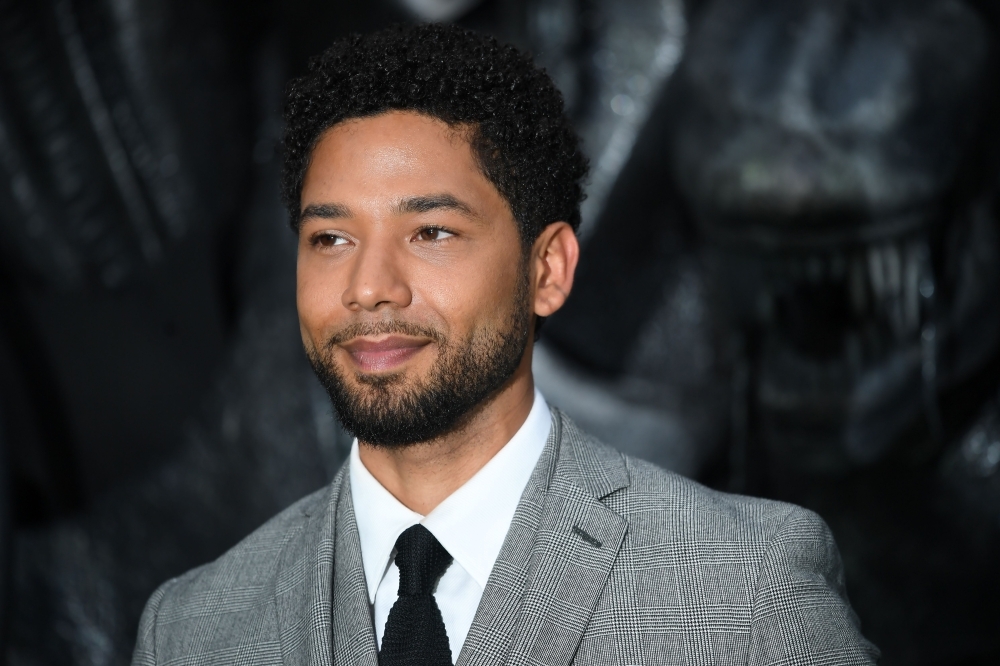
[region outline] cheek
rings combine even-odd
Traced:
[[[419,280],[422,287],[416,296],[441,319],[445,321],[455,334],[466,335],[471,331],[484,325],[494,326],[499,319],[508,315],[517,283],[518,274],[516,267],[512,267],[505,261],[490,257],[442,268],[426,268],[422,270]]]
[[[321,262],[308,259],[300,259],[297,266],[296,300],[300,324],[304,336],[308,335],[314,342],[323,336],[323,332],[329,329],[341,314],[339,310],[343,310],[341,299],[342,289],[338,289],[338,284],[335,272]]]

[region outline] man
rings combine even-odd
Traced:
[[[357,438],[348,461],[329,487],[296,503],[213,563],[164,584],[151,598],[141,622],[134,664],[404,664],[873,663],[877,652],[861,635],[845,595],[839,559],[831,534],[816,515],[790,505],[726,495],[620,454],[590,438],[534,391],[531,372],[532,340],[540,321],[560,308],[570,292],[579,251],[575,235],[586,167],[551,80],[518,51],[459,28],[433,25],[389,30],[336,43],[289,89],[282,188],[299,241],[297,300],[304,346],[343,423]]]

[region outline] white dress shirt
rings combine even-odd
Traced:
[[[393,560],[395,542],[403,531],[417,523],[423,524],[455,559],[439,580],[434,596],[441,612],[449,640],[453,662],[457,659],[479,605],[485,586],[510,527],[518,502],[539,459],[551,429],[551,414],[543,397],[536,389],[532,408],[525,422],[508,443],[477,473],[427,515],[423,516],[406,508],[375,479],[360,460],[357,439],[352,446],[349,465],[351,493],[360,539],[363,563],[370,601],[373,605],[376,636],[380,648],[389,611],[398,597],[399,571]]]

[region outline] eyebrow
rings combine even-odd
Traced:
[[[303,221],[310,218],[333,219],[340,219],[352,217],[353,215],[349,208],[345,205],[334,203],[328,203],[324,204],[310,204],[303,209],[299,219]]]
[[[423,213],[439,209],[452,210],[472,219],[478,217],[470,206],[450,194],[438,194],[434,195],[409,197],[399,202],[397,206],[397,214]]]
[[[396,214],[406,214],[423,213],[438,209],[453,210],[469,218],[478,218],[471,207],[449,193],[432,195],[408,197],[401,200],[396,207]],[[354,216],[353,212],[345,205],[337,203],[324,203],[322,204],[310,204],[303,209],[299,218],[300,224],[308,219],[316,218],[330,220],[350,218]]]

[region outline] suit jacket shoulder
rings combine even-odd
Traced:
[[[276,602],[289,578],[306,575],[305,563],[313,559],[307,551],[315,543],[317,535],[308,533],[338,494],[342,473],[330,485],[298,501],[272,518],[216,560],[165,582],[152,595],[141,618],[133,664],[162,664],[157,654],[199,656],[191,663],[251,663],[270,652],[279,662],[281,650]]]
[[[652,463],[623,454],[579,429],[571,419],[560,413],[564,446],[575,460],[584,484],[589,485],[598,497],[605,491],[602,501],[629,520],[629,530],[634,537],[645,538],[667,535],[673,540],[691,544],[706,540],[716,542],[726,536],[747,540],[767,540],[776,534],[781,524],[794,514],[807,520],[822,521],[816,514],[793,504],[767,499],[727,493],[709,488],[693,480],[657,466]]]
[[[627,489],[628,501],[621,507],[634,518],[630,523],[634,530],[669,530],[675,537],[683,534],[686,540],[715,539],[727,534],[745,539],[768,539],[776,533],[780,525],[793,513],[812,513],[798,506],[779,501],[728,493],[712,489],[688,478],[658,467],[651,463],[624,455],[623,459],[631,481]]]
[[[863,637],[847,598],[841,561],[833,536],[822,519],[815,512],[787,503],[720,492],[641,460],[624,455],[579,431],[569,419],[562,415],[563,441],[571,444],[581,475],[605,479],[619,474],[619,482],[605,486],[601,502],[628,522],[618,558],[579,645],[577,662],[608,663],[608,656],[632,649],[633,654],[620,656],[623,662],[656,663],[666,651],[686,663],[741,664],[813,663],[874,664],[879,651]],[[624,642],[620,635],[643,636],[641,641]]]

